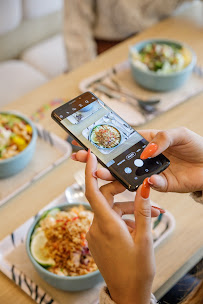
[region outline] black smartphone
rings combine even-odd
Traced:
[[[99,162],[110,171],[112,175],[130,191],[136,191],[145,178],[163,171],[169,166],[170,162],[162,153],[156,157],[144,160],[140,160],[140,155],[148,143],[140,134],[103,102],[93,93],[88,91],[75,98],[54,110],[51,115],[54,120],[66,131],[86,150],[89,148],[96,156]]]

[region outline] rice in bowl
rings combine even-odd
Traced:
[[[82,206],[76,206],[66,211],[56,208],[49,211],[42,215],[32,235],[30,246],[32,255],[37,262],[47,270],[55,274],[62,276],[80,276],[96,271],[97,267],[90,253],[86,239],[86,235],[89,229],[93,219],[93,215],[92,211],[86,209]]]

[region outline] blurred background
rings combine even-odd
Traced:
[[[79,15],[73,15],[72,12],[75,8],[71,5],[76,3],[80,5],[80,1],[46,0],[0,0],[0,107],[22,96],[32,90],[45,83],[51,79],[76,67],[72,64],[71,55],[68,61],[67,50],[74,39],[77,45],[77,37],[78,33],[76,29],[81,20]],[[193,19],[203,18],[202,1],[179,1],[183,2],[173,11],[173,15],[181,15],[186,18]],[[96,54],[91,54],[83,58],[85,50],[82,43],[76,46],[78,57],[78,61],[77,66],[93,58]],[[83,26],[83,36],[90,35],[89,27]],[[104,47],[100,48],[99,53],[104,50],[115,44],[114,42]],[[89,18],[90,12],[86,10],[83,17]],[[72,30],[72,36],[67,37],[70,27]],[[114,38],[119,41],[128,37]],[[93,1],[88,1],[92,6]],[[96,22],[89,19],[88,22]],[[64,14],[64,5],[66,6]]]

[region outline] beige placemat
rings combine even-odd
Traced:
[[[80,83],[79,87],[81,91],[87,91],[89,90],[93,92],[117,113],[132,126],[138,126],[143,124],[157,116],[196,95],[203,91],[203,77],[193,73],[187,82],[181,87],[175,90],[167,92],[156,92],[144,89],[137,84],[134,79],[133,79],[128,61],[126,61],[117,65],[112,68],[85,79]],[[151,113],[142,110],[135,99],[139,98],[144,100],[149,99],[160,99],[160,103],[155,107],[155,111]],[[102,91],[101,85],[107,86],[106,92]],[[133,97],[126,96],[127,95],[131,95]],[[112,94],[111,98],[108,96]]]

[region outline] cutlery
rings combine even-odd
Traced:
[[[114,90],[126,96],[127,97],[131,98],[140,102],[140,104],[149,105],[155,105],[159,103],[160,103],[161,100],[159,99],[141,99],[133,94],[132,94],[128,92],[126,92],[125,88],[122,88],[118,82],[113,78],[111,78],[112,83],[113,82],[116,87],[117,88],[113,88],[112,86],[105,84],[105,86],[112,90]]]
[[[101,84],[97,84],[93,87],[97,90],[105,94],[110,98],[114,98],[122,102],[126,103],[132,106],[137,108],[137,105],[143,110],[149,113],[156,111],[155,105],[159,103],[161,101],[157,99],[155,100],[147,100],[145,101],[131,96],[131,95],[121,92],[118,91],[107,86],[108,85]]]
[[[67,188],[66,187],[65,194],[66,198],[69,204],[70,203],[86,202],[86,199],[84,193],[84,184],[83,186],[81,185],[75,184],[71,186]]]

